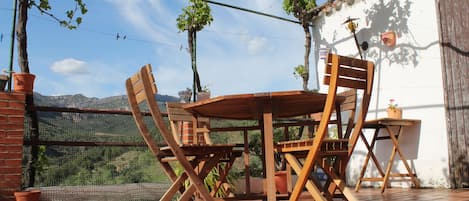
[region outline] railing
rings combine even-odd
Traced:
[[[108,137],[109,134],[94,130],[79,130],[87,128],[84,126],[75,128],[82,133],[78,133],[74,130],[70,131],[60,127],[72,126],[83,122],[79,121],[84,121],[91,117],[81,116],[77,114],[88,115],[97,115],[89,120],[98,124],[102,123],[105,127],[107,118],[119,116],[126,117],[123,119],[115,120],[125,123],[130,127],[135,125],[130,111],[124,110],[97,109],[83,108],[36,106],[37,107],[31,108],[39,114],[38,122],[39,128],[38,136],[32,136],[28,131],[24,141],[24,145],[38,150],[40,146],[79,147],[114,147],[131,148],[133,147],[145,150],[146,145],[138,134],[137,129],[129,129],[131,134],[127,136],[123,133],[113,134],[111,135],[118,136],[119,140],[112,140],[114,137]],[[244,172],[246,180],[246,186],[250,186],[249,160],[249,144],[248,133],[255,130],[261,130],[258,125],[248,126],[216,127],[210,129],[213,133],[228,132],[240,132],[243,137],[243,141],[237,144],[243,148],[245,153],[243,158],[244,166]],[[26,170],[27,174],[33,177],[33,181],[36,177],[35,168],[31,168],[33,164],[41,164],[36,160],[40,160],[39,152],[31,152]],[[273,127],[285,129],[284,135],[288,139],[288,126],[294,126],[311,125],[308,121],[298,123],[275,123]],[[60,125],[70,121],[70,125]],[[129,140],[120,139],[120,137],[125,138],[133,138]],[[150,113],[144,113],[145,116],[150,116]],[[247,188],[245,193],[249,193],[249,188]],[[55,137],[50,137],[52,132]],[[30,126],[35,123],[29,122]],[[164,112],[163,115],[168,116]]]
[[[107,147],[119,147],[132,150],[134,146],[140,150],[147,150],[145,145],[137,130],[130,111],[124,110],[95,109],[85,108],[58,107],[40,106],[27,109],[35,111],[38,114],[37,123],[32,122],[32,118],[28,118],[25,129],[26,135],[24,139],[25,151],[28,162],[24,171],[32,180],[30,187],[37,185],[41,185],[42,180],[34,181],[38,177],[36,172],[41,173],[36,164],[41,164],[41,152],[37,151],[41,146],[48,147],[48,152],[50,147],[55,147],[55,150],[69,147],[74,150],[74,154],[78,155],[83,154],[83,151],[75,151],[88,149],[87,147],[99,149]],[[110,134],[99,130],[89,130],[84,126],[75,126],[81,124],[85,121],[95,122],[96,124],[91,126],[92,127],[102,121],[103,126],[107,125],[106,119],[118,117],[122,116],[126,119],[115,120],[128,124],[126,128],[134,126],[129,135],[124,134],[125,131]],[[214,128],[213,131],[221,132],[242,131],[243,139],[246,143],[248,140],[247,134],[249,130],[256,130],[259,126],[246,126],[248,127],[230,128]],[[245,157],[246,176],[249,176],[249,160],[248,158],[249,148],[247,143],[244,145]],[[53,184],[44,186],[52,186],[69,185],[56,182],[52,182]],[[75,127],[71,130],[64,128],[68,126]],[[119,136],[116,138],[108,137],[108,135]],[[144,113],[145,116],[150,116],[150,113]],[[38,129],[38,132],[33,132],[32,129]],[[34,128],[34,124],[38,125],[38,128]],[[163,116],[168,116],[164,112]],[[92,115],[92,118],[86,115]],[[80,157],[78,156],[69,156],[72,157]],[[124,140],[119,138],[125,138]],[[83,149],[78,147],[84,147]]]
[[[138,143],[134,142],[100,142],[92,141],[94,142],[86,141],[65,141],[43,140],[39,139],[37,142],[33,142],[33,140],[25,140],[24,145],[32,146],[45,145],[71,146],[106,146],[139,147],[144,147],[147,145],[142,142]],[[85,108],[58,107],[43,106],[36,106],[34,109],[38,112],[47,112],[68,113],[91,114],[96,114],[119,115],[124,115],[131,116],[132,114],[130,111],[124,110],[95,109]],[[144,116],[150,116],[150,113],[146,112],[148,113],[144,113]],[[164,114],[166,117],[167,115],[165,112]]]

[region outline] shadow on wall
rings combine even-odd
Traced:
[[[358,33],[359,40],[362,41],[369,40],[370,48],[366,53],[367,57],[378,58],[377,63],[380,63],[387,60],[389,64],[394,63],[404,65],[408,65],[412,64],[414,67],[418,65],[418,53],[417,48],[409,44],[398,43],[396,46],[391,48],[383,45],[379,36],[383,33],[388,31],[392,31],[396,32],[398,40],[404,35],[409,36],[409,39],[415,40],[408,25],[409,18],[411,14],[410,9],[412,4],[409,0],[403,1],[389,1],[385,4],[383,0],[379,0],[379,2],[371,6],[371,8],[365,10],[365,19],[370,28],[361,29]]]
[[[411,13],[412,2],[408,0],[404,1],[389,1],[379,0],[368,8],[364,10],[364,15],[358,16],[351,15],[350,17],[358,17],[366,20],[366,24],[359,24],[358,27],[357,37],[360,44],[365,41],[368,42],[369,48],[364,53],[365,58],[373,58],[377,64],[386,62],[387,65],[396,64],[404,66],[411,66],[416,67],[419,62],[419,51],[427,49],[434,45],[438,45],[438,40],[425,45],[419,45],[409,27],[409,20]],[[338,52],[335,46],[343,42],[352,43],[353,37],[351,34],[343,38],[338,38],[339,36],[335,31],[331,39],[333,42],[329,43],[323,35],[315,43],[315,49],[317,50],[321,47],[329,47],[331,52]],[[393,31],[397,34],[398,42],[394,47],[386,47],[381,40],[380,34],[389,31]],[[317,27],[323,27],[328,17],[323,17],[316,21]],[[359,57],[358,50],[355,50],[356,53],[349,56]],[[337,26],[346,26],[339,23]],[[316,53],[316,62],[319,58]],[[314,33],[319,35],[319,30]]]

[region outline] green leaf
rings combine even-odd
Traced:
[[[178,16],[177,21],[177,26],[179,30],[184,31],[188,30],[191,27],[195,27],[195,31],[200,31],[206,25],[210,25],[213,20],[213,18],[210,12],[210,8],[206,2],[199,0],[190,0],[191,4],[182,10],[182,13]]]
[[[81,24],[82,20],[82,18],[81,17],[77,17],[76,20],[77,25]]]
[[[74,15],[74,11],[73,10],[70,10],[66,11],[66,14],[69,19],[72,19]]]
[[[59,21],[60,25],[65,27],[68,26],[68,22],[64,20],[60,20],[62,21]]]
[[[50,10],[51,8],[48,0],[40,0],[39,7],[45,10]]]

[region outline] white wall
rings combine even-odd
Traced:
[[[352,6],[343,3],[340,10],[335,10],[329,15],[321,15],[315,22],[314,34],[315,50],[326,47],[335,53],[360,58],[351,34],[342,23],[349,17],[358,18],[358,36],[359,42],[368,41],[369,49],[363,53],[366,59],[374,61],[376,66],[374,89],[368,119],[386,117],[385,111],[390,99],[395,99],[399,106],[403,108],[403,118],[421,119],[421,125],[408,128],[401,140],[401,147],[409,159],[409,163],[416,172],[423,187],[449,187],[447,134],[445,120],[443,85],[436,11],[434,1],[409,0],[410,4],[406,4],[404,0],[356,0]],[[360,140],[349,166],[348,179],[350,186],[356,182],[366,151],[363,144]],[[389,30],[393,30],[398,34],[397,45],[393,48],[385,47],[379,38],[380,34]],[[377,145],[375,151],[382,164],[389,159],[390,149],[390,141],[380,141]],[[318,66],[320,80],[323,73],[323,61],[319,59]],[[392,186],[409,186],[411,182],[392,182]],[[368,176],[377,174],[376,169],[371,165],[367,171]],[[405,171],[401,162],[397,162],[393,170]],[[367,185],[377,185],[380,183],[363,183]]]

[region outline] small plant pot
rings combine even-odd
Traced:
[[[400,108],[396,108],[392,109],[388,108],[387,111],[388,118],[397,119],[402,119],[402,109]]]
[[[206,100],[210,98],[211,94],[210,92],[198,92],[197,95],[197,101],[201,101]]]
[[[39,190],[28,190],[30,191],[26,191],[14,192],[14,195],[16,199],[16,201],[39,201],[41,193],[41,191]]]
[[[35,76],[34,74],[26,73],[13,73],[13,76],[14,90],[18,92],[22,92],[28,94],[32,94],[33,92],[34,82]]]

